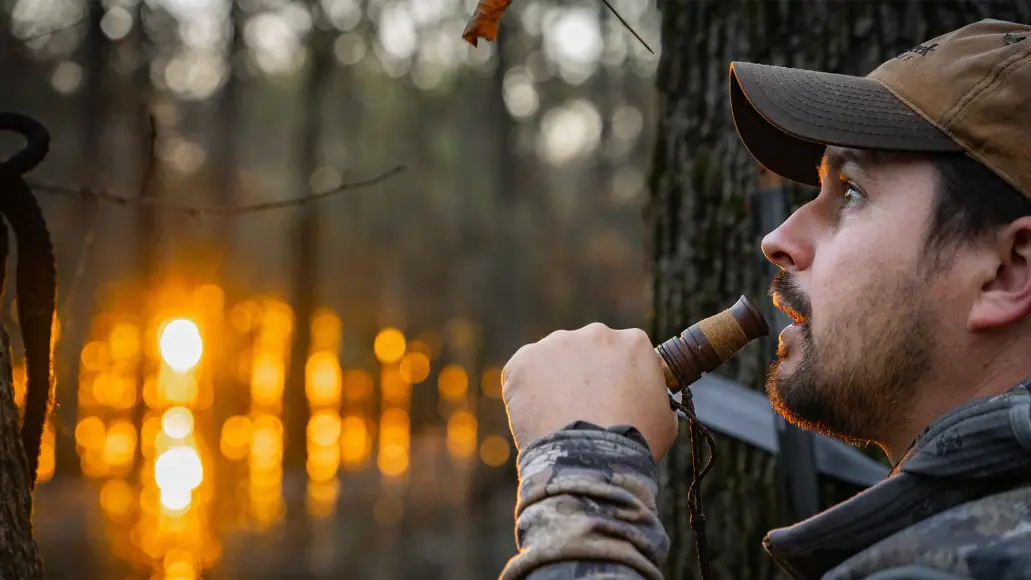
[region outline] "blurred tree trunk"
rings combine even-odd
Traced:
[[[475,363],[469,370],[469,389],[474,401],[473,411],[478,420],[477,442],[482,442],[488,436],[507,432],[507,420],[503,407],[495,400],[483,395],[482,378],[487,365],[499,360],[506,360],[526,341],[527,293],[527,257],[519,239],[526,228],[528,203],[520,197],[524,162],[517,146],[518,128],[506,104],[504,87],[506,74],[515,62],[520,62],[519,43],[512,41],[521,31],[509,21],[502,20],[495,46],[495,66],[491,79],[489,97],[481,100],[491,122],[483,129],[494,138],[493,176],[495,193],[492,208],[494,245],[486,250],[492,253],[491,294],[480,301],[478,318],[483,322],[480,337],[492,337],[488,340],[477,339]],[[498,487],[511,480],[508,471],[488,466],[474,457],[467,504],[462,507],[465,518],[486,509]],[[497,571],[489,569],[488,555],[481,550],[473,550],[472,557],[477,561],[466,563],[467,573],[474,577],[486,577]],[[491,524],[490,519],[472,516],[474,537],[487,537]]]
[[[0,578],[8,579],[31,580],[43,578],[43,562],[33,534],[31,519],[32,513],[32,501],[30,487],[30,477],[24,450],[21,442],[19,414],[14,402],[11,354],[8,333],[0,326]]]
[[[1027,22],[1031,12],[1030,1],[998,1],[900,2],[696,0],[659,2],[662,19],[662,54],[658,72],[659,128],[649,183],[651,198],[646,214],[652,231],[653,313],[650,330],[657,344],[693,323],[731,305],[742,294],[761,299],[769,282],[761,273],[762,256],[745,201],[755,182],[755,164],[736,136],[727,99],[729,63],[739,60],[863,75],[899,52],[939,34],[987,17]],[[766,530],[786,523],[778,516],[780,500],[775,481],[775,458],[717,434],[717,465],[704,481],[703,495],[714,578],[771,578],[779,575],[760,543]],[[679,439],[663,468],[659,502],[672,545],[664,573],[671,580],[697,577],[697,562],[688,517],[686,493],[690,480],[689,438]],[[766,366],[762,345],[752,344],[717,372],[761,390]],[[838,502],[856,491],[824,481],[824,506]],[[792,210],[814,190],[791,185]]]
[[[88,290],[91,285],[85,283],[95,247],[99,207],[91,200],[85,200],[80,203],[81,210],[80,217],[82,245],[75,259],[75,270],[67,286],[59,290],[59,301],[64,292],[64,308],[60,341],[60,361],[54,360],[65,373],[58,376],[58,381],[69,380],[73,386],[69,388],[57,387],[63,400],[56,411],[64,425],[75,425],[75,414],[78,410],[78,386],[81,350],[88,338],[93,300]],[[86,34],[83,43],[84,79],[84,98],[80,101],[82,106],[82,153],[80,170],[86,185],[92,188],[103,188],[105,179],[104,139],[110,99],[106,86],[106,68],[110,52],[110,44],[100,25],[105,12],[101,0],[90,0],[86,6]],[[78,454],[73,441],[62,437],[57,440],[66,443],[55,448],[56,474],[77,474],[80,470]]]
[[[312,344],[311,323],[316,301],[321,232],[321,222],[316,203],[306,203],[297,210],[300,214],[293,237],[293,270],[289,279],[294,310],[294,329],[284,396],[284,427],[285,435],[283,461],[284,473],[290,473],[299,486],[298,497],[306,498],[307,470],[307,426],[311,414],[306,389],[306,367]],[[324,97],[332,69],[332,35],[325,31],[318,2],[310,2],[314,25],[309,38],[310,62],[302,94],[304,111],[298,154],[298,197],[310,195],[312,178],[318,166],[322,141],[322,112]],[[308,551],[312,541],[312,532],[306,508],[306,501],[302,500],[287,504],[287,527],[291,541],[299,550]],[[305,576],[310,572],[310,563],[304,562]]]
[[[319,207],[313,203],[306,203],[299,208],[300,216],[295,233],[293,262],[295,269],[290,278],[295,315],[293,340],[284,399],[285,437],[284,467],[304,471],[307,459],[306,436],[307,421],[310,413],[306,393],[306,365],[311,345],[311,318],[315,307],[320,231]],[[299,145],[299,161],[298,197],[310,195],[311,178],[318,166],[322,131],[322,111],[323,97],[332,66],[331,56],[332,38],[322,27],[318,5],[313,1],[311,8],[315,24],[310,35],[310,61],[304,90],[304,118]]]
[[[151,8],[144,2],[140,2],[136,7],[135,38],[138,60],[133,79],[137,101],[135,116],[137,123],[135,136],[139,141],[136,160],[140,168],[139,199],[154,198],[159,194],[158,163],[156,147],[156,123],[151,111],[152,86],[150,76],[152,45],[145,22]],[[154,207],[138,203],[135,208],[134,234],[136,249],[136,274],[138,282],[138,306],[136,314],[143,342],[149,339],[145,333],[155,305],[151,294],[154,290],[156,263],[158,259],[159,221]],[[146,355],[146,348],[140,348],[136,372],[136,390],[137,396],[133,411],[133,421],[138,433],[142,432],[147,407],[143,394],[146,377],[156,369],[157,364]],[[145,461],[142,453],[143,445],[135,445],[135,477],[139,480]]]
[[[226,51],[227,78],[218,96],[217,115],[216,146],[213,151],[216,193],[215,203],[228,206],[235,203],[239,186],[237,177],[240,171],[239,121],[242,100],[240,63],[244,62],[246,48],[243,37],[245,16],[239,0],[231,0],[228,5],[230,36]],[[229,341],[229,332],[217,332],[218,340],[208,352],[214,351],[211,360],[215,366],[212,441],[219,441],[220,428],[231,415],[247,413],[250,389],[242,388],[231,369],[237,361]],[[233,278],[240,270],[225,265],[235,263],[232,254],[237,222],[231,217],[212,217],[218,221],[219,233],[216,237],[217,266],[213,278],[223,288],[225,309],[231,308],[240,298],[241,293]],[[228,518],[233,502],[233,491],[238,484],[239,467],[217,463],[211,468],[216,471],[215,480],[218,490],[214,499],[216,517]]]
[[[485,102],[490,108],[490,132],[495,138],[494,172],[496,192],[494,219],[500,259],[494,261],[494,292],[506,306],[504,310],[487,312],[489,322],[500,325],[494,330],[500,338],[501,351],[508,356],[523,344],[524,325],[523,320],[526,314],[524,284],[525,268],[519,241],[524,205],[519,198],[519,189],[522,159],[516,149],[516,125],[508,109],[504,96],[505,75],[515,59],[511,53],[519,47],[509,37],[519,31],[509,23],[502,20],[496,44],[496,62],[491,84],[492,95]]]

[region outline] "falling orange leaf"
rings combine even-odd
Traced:
[[[497,37],[500,21],[505,11],[513,0],[479,0],[474,14],[468,23],[463,33],[463,38],[474,47],[478,46],[478,39],[481,37],[493,42]],[[608,0],[601,0],[604,4],[616,17],[645,47],[651,54],[655,53],[622,16],[615,9]]]
[[[476,48],[477,44],[480,37],[493,42],[497,36],[501,17],[513,0],[479,0],[474,15],[467,25],[463,33],[463,39]]]

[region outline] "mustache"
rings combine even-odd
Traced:
[[[781,270],[773,278],[770,284],[769,293],[776,307],[784,311],[797,321],[807,321],[811,316],[811,304],[808,298],[798,285],[795,279],[785,270]]]

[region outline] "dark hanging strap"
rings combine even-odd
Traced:
[[[681,402],[670,397],[671,407],[684,413],[689,420],[690,428],[689,432],[691,444],[691,482],[688,493],[688,506],[690,518],[690,525],[695,534],[697,552],[702,580],[711,579],[711,566],[708,550],[706,530],[706,521],[702,506],[701,481],[711,469],[715,461],[716,451],[714,438],[696,416],[691,389],[686,387],[681,390]],[[702,453],[701,445],[703,440],[710,452],[703,468],[699,469]]]
[[[17,244],[17,295],[18,319],[25,351],[26,379],[25,408],[21,433],[23,446],[27,457],[30,489],[35,487],[44,426],[49,412],[52,386],[51,364],[52,360],[51,336],[56,304],[56,271],[53,247],[41,209],[22,175],[37,166],[48,153],[50,140],[48,132],[40,123],[29,117],[15,113],[0,113],[0,130],[8,130],[21,134],[28,144],[14,156],[0,164],[0,213],[15,236]],[[2,258],[5,263],[7,242],[6,229],[0,227],[3,251]],[[0,276],[0,294],[4,282]]]

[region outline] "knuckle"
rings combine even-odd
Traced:
[[[518,371],[516,366],[509,364],[502,368],[501,379],[501,388],[503,399],[507,400],[509,397],[514,387],[515,381],[513,380],[517,375]]]
[[[524,372],[529,360],[533,357],[535,352],[539,349],[539,342],[525,344],[515,351],[501,369],[501,386],[503,398],[507,399],[510,393],[516,386],[519,378]]]
[[[521,347],[511,356],[502,369],[501,376],[502,388],[512,380],[526,355],[528,348],[532,345],[525,345]]]
[[[647,346],[648,348],[652,348],[651,340],[647,332],[638,328],[630,328],[622,331],[629,342],[635,346]]]
[[[537,343],[548,341],[546,342],[553,342],[562,341],[569,337],[572,334],[569,330],[560,329],[551,332]]]
[[[503,368],[503,374],[506,369],[515,365],[516,365],[524,354],[526,349],[528,345],[524,345],[516,350],[509,358],[505,364]]]
[[[581,332],[592,341],[604,344],[610,344],[618,340],[619,331],[613,329],[601,322],[593,322],[582,328]]]

